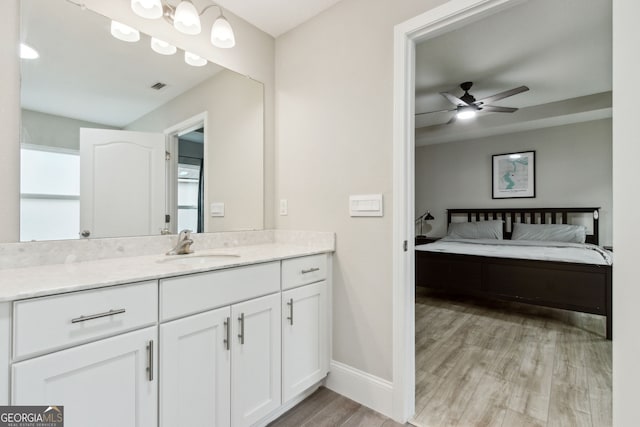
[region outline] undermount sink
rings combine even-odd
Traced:
[[[158,263],[164,263],[187,264],[191,265],[196,264],[203,264],[207,263],[211,261],[220,260],[225,260],[231,258],[235,258],[240,257],[240,255],[231,253],[193,253],[195,254],[179,255],[168,255],[156,261]]]

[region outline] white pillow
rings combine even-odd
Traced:
[[[511,240],[524,240],[547,241],[565,242],[574,243],[585,243],[586,237],[586,227],[582,225],[556,224],[536,224],[514,223]]]
[[[457,239],[503,239],[503,220],[491,220],[489,221],[463,222],[450,223],[449,226],[447,237]]]

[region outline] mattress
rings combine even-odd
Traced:
[[[416,246],[415,249],[421,251],[473,255],[504,258],[553,261],[599,265],[612,265],[613,261],[612,253],[596,245],[572,243],[541,241],[478,239],[453,239],[445,238],[432,243]]]

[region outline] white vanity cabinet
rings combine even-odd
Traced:
[[[282,292],[282,303],[283,381],[283,403],[287,402],[324,378],[328,372],[328,340],[327,281],[323,281]]]
[[[283,404],[289,401],[324,378],[328,374],[329,352],[328,329],[329,325],[327,271],[327,254],[320,254],[286,260],[282,261],[282,337],[283,347],[282,362],[283,370],[282,374],[283,382],[282,386]]]
[[[153,427],[157,425],[157,371],[155,362],[157,357],[157,281],[110,287],[18,301],[13,305],[13,363],[11,367],[11,405],[61,405],[65,407],[65,426],[72,427],[96,426]]]
[[[231,425],[235,427],[250,426],[276,410],[281,405],[281,349],[280,262],[267,263],[170,278],[160,280],[161,320],[169,320],[160,326],[161,352],[160,387],[161,427],[185,427],[193,425],[223,427]]]
[[[230,391],[231,369],[231,331],[230,327],[231,315],[230,307],[209,311],[166,323],[160,326],[160,376],[161,380],[160,397],[160,427],[212,426],[225,427],[230,426],[230,410],[231,400]]]
[[[12,373],[12,405],[64,405],[66,427],[152,427],[157,425],[157,390],[156,371],[152,355],[156,354],[157,328],[151,327],[13,364]]]

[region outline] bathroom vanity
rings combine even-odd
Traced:
[[[14,405],[64,405],[65,427],[97,426],[247,426],[265,425],[312,392],[328,374],[330,351],[330,286],[333,234],[327,232],[319,245],[307,239],[303,245],[283,232],[263,232],[274,240],[244,246],[227,242],[218,247],[201,248],[196,241],[194,254],[170,257],[152,254],[0,269],[0,363],[5,367],[0,375],[0,401]]]

